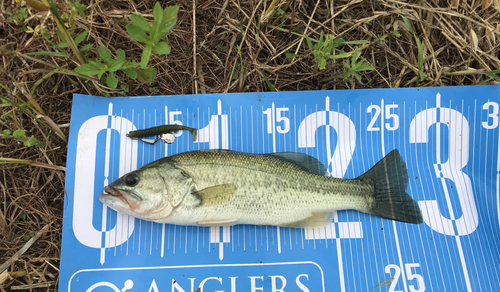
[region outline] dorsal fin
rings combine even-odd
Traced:
[[[307,171],[317,175],[325,176],[327,171],[325,166],[317,159],[309,155],[303,153],[291,152],[280,152],[276,153],[263,154],[266,155],[276,157],[280,159],[284,160],[297,165]]]

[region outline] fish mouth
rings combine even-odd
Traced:
[[[119,200],[127,206],[133,211],[137,209],[140,205],[142,201],[142,198],[131,192],[124,190],[119,190],[111,186],[106,186],[104,189],[104,193],[103,195],[111,196],[114,198]]]

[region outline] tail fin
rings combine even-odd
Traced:
[[[418,224],[423,222],[422,214],[419,207],[415,201],[405,192],[409,181],[409,177],[405,162],[403,160],[398,150],[393,150],[368,171],[357,179],[370,181],[374,187],[373,199],[367,212],[374,215],[381,217],[409,223]]]

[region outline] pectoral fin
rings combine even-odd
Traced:
[[[331,223],[333,218],[333,213],[331,212],[326,212],[322,213],[315,213],[311,216],[301,220],[297,221],[284,225],[281,226],[285,227],[299,228],[314,227],[319,227],[324,226]]]
[[[234,197],[237,189],[235,185],[231,184],[222,184],[224,185],[219,185],[211,187],[201,190],[193,192],[192,194],[200,199],[200,203],[199,206],[214,206],[226,204],[228,202]]]
[[[197,222],[198,225],[203,226],[230,226],[235,225],[234,222],[238,220],[236,219],[227,219],[225,220],[209,220],[201,221]]]

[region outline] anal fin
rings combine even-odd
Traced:
[[[333,218],[333,212],[321,212],[319,213],[314,213],[310,217],[284,225],[281,226],[286,227],[299,228],[314,227],[319,227],[327,225],[331,223]]]

